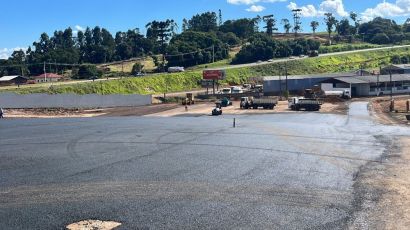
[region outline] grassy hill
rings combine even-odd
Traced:
[[[48,93],[52,94],[61,93],[67,93],[86,94],[90,93],[107,94],[131,94],[135,93],[142,94],[152,94],[168,92],[174,92],[199,88],[202,75],[201,70],[195,70],[182,73],[167,74],[167,73],[137,78],[133,77],[106,81],[87,83],[80,83],[69,85],[61,85],[49,87],[38,87],[24,88],[9,90],[0,90],[1,91],[11,91],[21,93]],[[351,70],[355,70],[362,66],[368,69],[378,68],[381,62],[388,63],[393,55],[406,56],[410,55],[410,48],[398,48],[391,50],[381,50],[375,51],[325,57],[310,58],[298,60],[291,60],[287,62],[288,72],[291,75],[295,75],[319,73],[324,73],[345,72]],[[265,65],[227,69],[227,79],[221,83],[226,84],[239,84],[247,82],[250,77],[265,76],[269,76],[283,74],[284,63],[271,63]]]

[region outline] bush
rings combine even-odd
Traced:
[[[137,75],[135,74],[141,73],[144,67],[145,66],[138,62],[134,64],[132,68],[132,72],[131,70],[132,75]]]
[[[390,42],[390,38],[384,33],[378,33],[380,34],[376,34],[372,39],[371,42],[377,44],[389,44]]]
[[[83,65],[81,66],[80,66],[77,73],[75,77],[79,79],[84,79],[99,78],[102,76],[103,72],[103,71],[96,69],[98,68],[94,65]]]
[[[314,40],[308,39],[309,40],[303,39],[280,41],[276,40],[269,36],[265,34],[258,34],[249,39],[250,44],[243,47],[240,51],[235,57],[232,62],[234,64],[238,64],[254,62],[261,60],[263,61],[271,59],[274,57],[279,57],[277,58],[286,57],[293,55],[298,56],[303,54],[307,55],[311,50],[318,50],[320,47],[320,42]]]

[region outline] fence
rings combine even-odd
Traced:
[[[0,94],[0,107],[9,109],[16,108],[96,108],[119,107],[150,105],[152,102],[152,95],[104,95],[90,94],[86,95],[64,94],[48,95],[50,94],[25,94],[23,95],[11,93]]]

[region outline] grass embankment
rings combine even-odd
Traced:
[[[168,74],[162,74],[138,78],[126,78],[118,80],[114,80],[67,85],[63,85],[50,87],[42,87],[24,88],[9,90],[0,90],[1,91],[11,91],[19,93],[51,93],[49,94],[64,93],[89,94],[89,93],[108,94],[154,94],[168,92],[174,92],[199,88],[199,84],[202,76],[201,71],[190,71],[182,73]],[[376,51],[325,57],[309,58],[298,60],[292,60],[287,62],[288,72],[289,75],[295,75],[319,73],[325,73],[344,72],[357,69],[362,65],[369,69],[374,69],[379,67],[382,62],[389,63],[391,56],[396,55],[402,56],[410,54],[410,48],[400,48],[392,50],[380,50]],[[240,84],[248,81],[249,77],[268,76],[283,74],[283,69],[286,63],[271,63],[271,64],[256,66],[231,69],[227,69],[227,79],[221,83],[225,84]]]
[[[367,43],[358,43],[348,44],[344,43],[342,44],[338,44],[329,46],[325,46],[323,45],[319,48],[319,52],[320,54],[331,53],[349,51],[358,50],[374,48],[383,47],[382,45],[378,45]]]

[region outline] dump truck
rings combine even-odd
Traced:
[[[195,99],[193,94],[192,93],[188,93],[187,92],[186,97],[182,102],[182,105],[191,105],[195,104]]]
[[[242,97],[241,100],[240,108],[243,109],[252,109],[250,108],[256,109],[260,108],[267,109],[274,109],[278,102],[277,98],[264,97],[260,98],[248,97]]]
[[[297,97],[293,97],[289,99],[288,104],[288,108],[295,111],[303,110],[308,111],[319,111],[321,108],[322,103],[320,100],[313,98]]]

